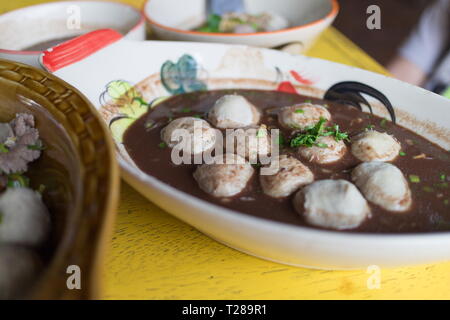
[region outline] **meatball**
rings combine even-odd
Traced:
[[[271,146],[271,142],[270,137],[267,128],[264,124],[259,127],[253,127],[245,129],[239,129],[233,130],[235,151],[237,154],[248,159],[252,163],[256,163],[259,156],[266,156],[270,154]],[[231,136],[227,135],[227,140]]]
[[[401,171],[395,166],[389,163],[375,161],[363,163],[356,167],[352,173],[352,179],[362,192],[367,199],[372,202],[389,211],[400,212],[408,210],[412,205],[411,192],[409,186]]]
[[[391,161],[397,157],[401,149],[400,143],[392,136],[386,133],[382,133],[374,130],[370,130],[360,134],[353,138],[351,149],[352,154],[357,158],[363,162],[376,161]]]
[[[26,289],[32,282],[41,267],[41,262],[37,255],[32,250],[25,247],[9,245],[0,245],[0,300],[7,299],[20,298],[25,293]]]
[[[174,147],[178,145],[183,151],[193,155],[200,154],[204,152],[212,150],[216,144],[218,131],[210,126],[210,124],[205,120],[192,117],[182,117],[172,121],[165,127],[161,130],[161,139],[170,147]]]
[[[314,126],[322,117],[328,121],[331,119],[331,115],[328,110],[324,107],[320,105],[316,105],[309,103],[296,104],[298,105],[289,106],[281,108],[278,118],[280,125],[288,129],[294,129],[303,131],[310,127]]]
[[[278,159],[274,160],[278,162],[276,167],[277,169],[276,173],[272,175],[260,175],[260,182],[264,193],[272,197],[278,198],[285,197],[290,195],[302,186],[314,182],[314,176],[310,169],[304,165],[297,159],[286,155],[281,155]]]
[[[347,148],[343,141],[336,141],[335,137],[329,136],[322,136],[316,139],[317,146],[307,147],[300,147],[297,152],[304,158],[311,162],[314,162],[320,164],[326,164],[338,161],[346,154]]]
[[[37,192],[27,188],[9,188],[0,197],[0,214],[1,218],[0,229],[0,243],[10,243],[31,246],[40,246],[46,239],[50,230],[50,216],[44,203],[42,202],[41,197]]]
[[[240,128],[256,125],[260,119],[260,113],[255,106],[242,96],[238,95],[225,95],[218,99],[208,114],[208,120],[215,126],[222,129],[229,128],[231,129]]]
[[[321,180],[308,185],[297,193],[294,198],[294,206],[298,213],[303,215],[306,221],[315,226],[340,230],[356,228],[367,218],[370,216],[370,209],[367,202],[356,187],[350,182],[343,180]]]
[[[212,164],[204,164],[198,167],[194,173],[194,177],[202,190],[211,195],[217,197],[231,197],[238,194],[244,190],[248,182],[253,175],[254,171],[253,167],[240,156],[233,154],[227,154],[223,155],[219,155],[214,157]]]

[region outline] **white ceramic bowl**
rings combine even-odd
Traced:
[[[70,38],[99,29],[109,28],[117,30],[131,40],[144,40],[146,35],[144,18],[140,11],[131,6],[117,2],[101,1],[62,1],[42,4],[31,6],[8,12],[0,16],[0,58],[8,59],[39,67],[38,58],[42,51],[25,49],[40,43],[60,39]]]
[[[166,40],[174,40],[241,44],[264,47],[277,47],[295,42],[301,44],[304,50],[310,47],[314,41],[334,20],[339,10],[337,0],[244,0],[245,7],[247,12],[253,14],[264,12],[274,12],[286,18],[290,22],[291,27],[278,31],[242,34],[222,33],[210,33],[190,31],[202,24],[206,18],[206,0],[191,0],[187,1],[171,0],[148,0],[144,7],[144,13],[148,23],[158,38]]]
[[[364,83],[384,93],[395,107],[399,124],[411,129],[446,149],[450,150],[450,100],[425,90],[382,75],[323,60],[266,49],[220,44],[154,41],[135,42],[120,40],[120,36],[111,31],[105,30],[89,36],[105,41],[105,47],[99,51],[79,52],[75,42],[72,47],[54,48],[52,52],[46,52],[42,60],[45,67],[83,92],[98,108],[104,120],[109,124],[119,152],[119,158],[125,180],[149,199],[177,217],[217,240],[241,251],[270,260],[292,265],[331,269],[367,268],[370,264],[385,267],[400,266],[450,260],[450,232],[413,234],[361,234],[320,230],[275,222],[243,214],[211,204],[180,191],[140,171],[128,156],[121,142],[122,133],[137,117],[147,112],[147,106],[138,102],[143,100],[150,102],[157,98],[174,94],[171,89],[164,87],[162,79],[168,74],[160,74],[161,66],[169,61],[176,63],[179,68],[187,63],[178,63],[180,58],[186,55],[192,57],[190,65],[196,65],[195,79],[202,82],[208,89],[247,88],[274,90],[287,83],[299,93],[322,98],[323,93],[334,84],[343,81],[356,81]],[[124,105],[120,98],[121,90],[130,88],[126,83],[133,85],[136,91],[129,91],[142,97]],[[385,108],[373,103],[374,114],[387,117]],[[86,77],[87,72],[96,77]],[[79,39],[82,43],[90,39]],[[119,117],[121,121],[111,121]]]

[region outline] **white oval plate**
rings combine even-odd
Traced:
[[[364,268],[374,264],[383,267],[400,266],[450,260],[450,232],[421,234],[360,234],[341,232],[325,231],[275,222],[243,214],[214,205],[184,193],[140,171],[128,156],[121,143],[121,134],[133,121],[147,110],[147,102],[157,103],[159,98],[201,87],[209,89],[230,88],[253,88],[274,90],[281,86],[311,96],[322,97],[324,91],[337,82],[348,81],[358,81],[378,89],[388,97],[396,109],[398,122],[450,150],[450,100],[424,90],[381,75],[327,61],[270,50],[242,46],[198,43],[149,41],[145,42],[133,42],[121,39],[120,35],[109,29],[95,32],[59,46],[44,54],[41,61],[45,68],[75,86],[94,103],[112,130],[125,180],[150,200],[182,220],[215,239],[229,246],[258,257],[290,265],[329,269],[349,269]],[[160,73],[162,66],[172,64],[180,67],[186,80],[183,86],[172,84],[165,87],[167,75]],[[384,108],[374,103],[375,114],[384,115]],[[186,64],[194,66],[195,73],[190,68],[184,69]]]

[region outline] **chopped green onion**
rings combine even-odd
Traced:
[[[162,149],[166,148],[167,146],[168,145],[164,142],[162,142],[158,144],[158,147]]]
[[[367,125],[365,129],[366,131],[371,130],[372,130],[376,127],[374,126],[376,125],[370,124],[368,125]]]
[[[202,115],[196,114],[198,115],[193,115],[194,119],[195,118],[201,119],[202,117]]]
[[[387,123],[387,119],[383,118],[380,122],[380,126],[383,127],[385,127]]]
[[[187,113],[191,112],[191,109],[186,107],[184,109],[183,107],[180,111],[183,113]]]
[[[308,99],[309,100],[305,100],[304,103],[312,103],[312,100]]]
[[[196,29],[197,31],[204,32],[220,32],[219,26],[222,19],[223,18],[219,15],[215,14],[209,14],[207,18],[206,25]]]
[[[424,191],[429,193],[434,192],[434,189],[428,186],[424,186],[423,189]]]
[[[32,145],[28,145],[27,148],[31,150],[44,150],[45,148],[45,147],[42,142],[41,140],[37,140],[36,144]]]
[[[416,175],[409,175],[409,180],[413,183],[420,183],[420,177]]]
[[[449,186],[447,182],[444,182],[440,183],[434,184],[435,187],[440,188],[448,188],[448,186]]]
[[[444,199],[444,205],[448,206],[450,202],[447,198],[445,201]]]
[[[10,188],[14,188],[29,187],[29,179],[26,177],[20,174],[9,174],[7,178],[7,187]]]
[[[406,156],[406,153],[402,151],[400,151],[399,154],[401,156]]]
[[[295,113],[304,113],[304,110],[302,109],[297,109],[296,108]]]
[[[322,148],[328,148],[328,145],[324,143],[316,143],[315,146]]]
[[[9,149],[4,145],[6,144],[1,143],[0,146],[0,152],[3,153],[8,153],[9,151]]]
[[[447,180],[446,179],[446,175],[445,174],[441,174],[440,176],[440,180],[443,181]]]

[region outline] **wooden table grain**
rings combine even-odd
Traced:
[[[372,270],[347,271],[334,271],[312,270],[287,266],[259,259],[229,248],[209,238],[151,203],[123,182],[115,230],[107,260],[106,272],[103,276],[103,298],[108,299],[450,299],[450,262],[431,265],[379,270],[380,286],[371,286],[374,274]],[[365,53],[333,28],[329,28],[319,39],[315,45],[307,54],[313,56],[385,74],[385,70]],[[0,13],[23,6],[45,2],[37,0],[16,0],[0,2]],[[143,0],[122,1],[141,8],[143,4]]]

